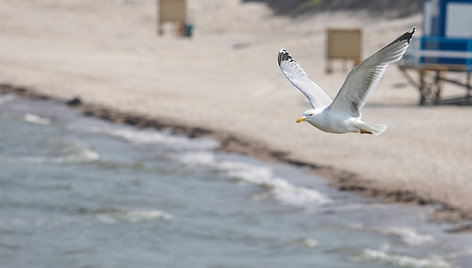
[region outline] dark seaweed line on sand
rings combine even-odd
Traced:
[[[267,161],[288,164],[300,167],[304,167],[322,176],[332,179],[330,185],[342,191],[348,191],[360,193],[369,196],[377,197],[384,202],[404,203],[422,205],[438,205],[438,209],[430,217],[434,221],[466,222],[472,220],[472,212],[467,212],[434,199],[421,197],[411,191],[382,189],[376,186],[372,181],[360,178],[360,176],[354,173],[335,169],[331,167],[318,165],[289,158],[290,153],[272,150],[259,142],[241,138],[224,131],[217,131],[197,126],[192,126],[180,124],[165,118],[159,118],[127,112],[123,112],[95,104],[85,103],[78,97],[65,101],[42,94],[30,88],[14,86],[9,84],[0,84],[0,94],[13,94],[21,97],[38,100],[52,100],[62,103],[79,110],[85,115],[100,118],[112,122],[130,125],[139,128],[151,128],[159,130],[166,130],[178,135],[184,135],[190,138],[204,137],[214,139],[220,142],[219,151],[244,154]],[[451,232],[472,231],[472,223],[469,222],[449,230]]]

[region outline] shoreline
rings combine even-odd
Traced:
[[[259,141],[244,138],[229,132],[216,130],[200,126],[190,125],[177,122],[165,118],[130,112],[123,112],[113,108],[90,103],[85,103],[78,97],[68,100],[42,94],[34,89],[3,83],[0,86],[0,94],[13,94],[21,97],[38,100],[51,100],[60,102],[72,108],[80,110],[85,116],[92,116],[115,123],[119,123],[141,128],[150,128],[169,131],[174,134],[187,136],[191,138],[201,137],[213,139],[219,141],[220,145],[216,150],[225,152],[238,153],[266,161],[307,168],[308,170],[329,180],[329,185],[339,190],[359,193],[363,195],[377,198],[380,202],[405,204],[422,206],[427,205],[437,206],[434,211],[428,216],[428,220],[435,222],[445,222],[458,223],[458,226],[445,231],[450,232],[472,232],[472,212],[465,211],[459,208],[432,198],[425,198],[413,192],[399,189],[389,189],[376,185],[374,181],[365,179],[358,174],[328,166],[297,160],[290,157],[288,152],[273,150]]]

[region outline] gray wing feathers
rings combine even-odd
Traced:
[[[411,31],[407,32],[382,49],[377,52],[365,60],[353,69],[349,74],[329,109],[338,113],[350,115],[354,117],[358,117],[362,114],[360,112],[369,96],[378,84],[388,65],[389,64],[399,61],[408,48],[411,39],[415,31],[415,27]]]
[[[278,56],[278,61],[280,68],[282,72],[293,85],[297,88],[307,97],[311,104],[313,108],[318,107],[320,108],[329,106],[333,102],[324,92],[319,86],[312,81],[308,79],[307,75],[304,71],[295,61],[285,49],[280,49]]]

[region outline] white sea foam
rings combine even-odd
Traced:
[[[309,188],[296,186],[281,178],[275,177],[271,168],[242,162],[232,161],[216,161],[213,151],[192,151],[182,154],[178,154],[175,159],[187,165],[191,166],[196,165],[214,169],[222,173],[223,176],[237,180],[241,183],[247,183],[262,186],[269,190],[253,196],[254,199],[274,199],[284,204],[288,205],[303,206],[317,204],[323,204],[330,203],[331,199],[323,195],[319,192]]]
[[[78,141],[74,141],[69,143],[64,144],[62,151],[64,154],[63,156],[55,158],[57,162],[61,163],[62,162],[66,163],[73,162],[87,162],[94,161],[99,159],[99,153],[91,149],[88,145],[82,142]]]
[[[191,166],[201,166],[208,167],[212,168],[216,166],[215,154],[214,153],[210,151],[203,150],[201,151],[192,151],[176,155],[175,155],[174,159],[184,164]]]
[[[50,119],[41,117],[37,115],[27,113],[27,114],[24,115],[24,120],[27,122],[35,124],[44,125],[49,125],[51,124],[51,120]]]
[[[37,164],[48,163],[55,163],[59,164],[64,163],[75,163],[90,162],[95,161],[99,159],[99,153],[91,149],[88,145],[78,141],[74,141],[67,143],[63,144],[60,156],[31,156],[9,157],[0,157],[0,161],[8,163],[17,162],[21,162]]]
[[[417,246],[427,244],[433,242],[434,240],[433,236],[432,236],[428,234],[422,234],[411,228],[405,227],[393,227],[383,230],[379,230],[382,232],[387,234],[394,235],[400,237],[403,242],[409,245],[412,245]]]
[[[361,255],[355,258],[355,260],[360,261],[378,261],[382,262],[386,264],[390,264],[399,266],[403,267],[424,268],[450,268],[454,266],[449,263],[439,256],[431,256],[424,258],[415,258],[410,256],[397,254],[389,252],[390,248],[387,244],[378,249],[364,249]]]
[[[250,183],[255,184],[266,186],[271,186],[274,182],[273,173],[271,169],[267,167],[257,166],[246,163],[240,162],[224,161],[219,163],[217,168],[224,173],[224,175]]]
[[[133,211],[115,210],[111,210],[109,211],[102,211],[97,214],[97,218],[101,221],[105,223],[109,223],[110,224],[115,223],[120,220],[128,221],[134,223],[153,220],[172,220],[172,215],[166,212],[159,210],[137,210]]]
[[[383,228],[367,227],[361,224],[354,223],[347,226],[350,228],[356,230],[361,230],[373,232],[396,237],[400,238],[403,243],[414,246],[420,246],[424,245],[429,244],[435,241],[433,235],[420,233],[412,228],[408,227],[397,227],[399,226],[393,227]]]
[[[255,199],[259,199],[272,198],[284,204],[290,205],[301,206],[316,204],[325,204],[332,201],[327,197],[315,190],[303,187],[299,187],[291,184],[287,181],[278,177],[274,177],[273,172],[270,168],[258,166],[240,162],[235,162],[227,161],[219,164],[218,169],[224,173],[228,177],[240,180],[244,182],[262,186],[270,190],[254,196]]]
[[[128,128],[89,128],[86,130],[95,133],[99,133],[121,138],[133,143],[140,144],[166,144],[173,147],[173,148],[189,150],[201,150],[205,149],[208,150],[215,149],[219,144],[218,142],[210,139],[202,138],[191,139],[184,136],[173,136],[154,130],[143,130]]]
[[[314,248],[318,246],[319,244],[319,242],[313,239],[309,238],[305,238],[300,241],[303,246],[309,248]]]

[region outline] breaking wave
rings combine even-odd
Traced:
[[[391,227],[383,228],[367,227],[361,224],[350,224],[349,228],[357,230],[363,230],[382,234],[396,237],[400,239],[404,243],[408,245],[416,246],[420,246],[432,243],[435,241],[434,237],[428,234],[420,233],[412,228],[406,227]]]
[[[5,162],[21,162],[37,164],[46,163],[54,163],[58,164],[65,163],[75,163],[90,162],[95,161],[99,159],[99,154],[95,151],[90,148],[87,144],[77,141],[73,141],[62,144],[60,151],[61,151],[59,156],[31,156],[9,157],[4,157],[0,158],[0,161]]]
[[[318,247],[319,243],[318,241],[311,238],[306,238],[299,241],[301,242],[299,243],[303,244],[301,245],[307,248],[313,248]]]
[[[109,224],[115,223],[120,220],[123,221],[127,221],[132,223],[136,223],[145,221],[158,220],[172,220],[172,215],[166,212],[159,210],[129,210],[131,211],[116,209],[103,209],[97,211],[96,214],[97,219],[105,223],[111,223]]]
[[[428,244],[434,242],[434,237],[428,234],[422,234],[411,228],[405,227],[392,227],[384,230],[380,230],[380,232],[390,235],[392,235],[397,236],[401,238],[402,242],[409,245],[418,246]]]
[[[322,204],[331,203],[330,199],[319,192],[315,190],[303,187],[296,186],[281,178],[275,177],[271,168],[258,166],[240,162],[231,162],[229,161],[220,163],[218,168],[228,177],[252,184],[262,186],[268,189],[268,191],[255,195],[254,198],[259,199],[272,198],[284,204],[288,205],[303,206],[313,204]]]
[[[304,206],[316,204],[318,205],[330,203],[331,199],[317,191],[309,188],[296,186],[281,178],[275,176],[272,169],[268,167],[255,165],[247,163],[234,161],[217,161],[213,152],[209,151],[196,151],[183,154],[179,154],[175,159],[190,166],[202,166],[216,170],[226,177],[232,179],[239,181],[241,183],[247,183],[264,187],[267,191],[257,194],[252,197],[256,200],[267,199],[274,199],[283,204],[298,206]]]
[[[398,254],[390,251],[390,246],[386,244],[377,249],[364,249],[361,255],[355,258],[355,260],[360,261],[375,261],[382,262],[386,264],[396,265],[402,267],[425,268],[449,268],[454,267],[453,265],[444,260],[444,258],[435,255],[423,258],[415,258],[410,256]]]
[[[220,145],[217,141],[204,138],[198,138],[192,139],[182,136],[173,136],[154,130],[145,130],[126,128],[90,128],[86,130],[93,133],[104,134],[124,139],[135,144],[164,144],[176,149],[195,150],[211,150],[216,148]]]
[[[41,117],[37,115],[31,114],[30,115],[29,113],[24,115],[24,120],[27,122],[35,124],[44,125],[49,125],[51,124],[51,120],[50,119]]]

